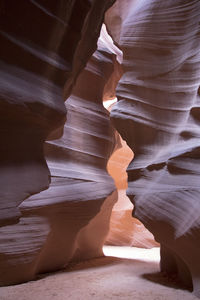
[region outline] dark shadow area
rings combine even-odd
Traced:
[[[38,274],[35,280],[39,280],[49,276],[52,276],[56,274],[64,273],[68,273],[78,271],[82,271],[92,269],[102,268],[108,266],[108,267],[114,265],[124,264],[129,266],[129,273],[140,275],[138,272],[139,271],[135,272],[134,265],[136,269],[136,266],[141,265],[141,269],[142,269],[142,265],[146,267],[146,264],[150,265],[151,267],[155,269],[155,266],[158,270],[157,263],[153,262],[147,262],[137,259],[121,258],[109,256],[103,256],[101,257],[95,258],[88,260],[80,262],[72,262],[64,268],[58,271]]]
[[[169,275],[163,272],[155,272],[157,273],[153,273],[143,274],[142,277],[143,278],[157,284],[164,285],[164,286],[169,287],[176,289],[186,290],[192,292],[192,288],[188,288],[186,285],[185,286],[181,280],[180,282],[180,280],[176,274],[172,275]]]
[[[114,257],[102,256],[104,257],[95,258],[90,260],[79,262],[69,264],[63,271],[66,272],[76,271],[88,269],[95,268],[99,268],[111,265],[120,263],[125,261],[126,259]]]
[[[147,263],[139,260],[133,259],[131,259],[121,258],[109,256],[104,256],[80,262],[72,262],[64,268],[58,271],[38,274],[36,280],[44,278],[48,276],[49,276],[61,273],[78,271],[90,269],[95,268],[99,268],[118,264],[125,263],[130,265],[130,268],[135,266],[133,265],[136,264],[145,264]],[[130,269],[133,271],[134,273],[134,269]]]

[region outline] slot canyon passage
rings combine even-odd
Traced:
[[[0,74],[0,132],[1,136],[0,159],[0,300],[65,299],[119,299],[190,300],[200,298],[200,201],[199,197],[200,159],[200,0],[30,0],[0,0]]]

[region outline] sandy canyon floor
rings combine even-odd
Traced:
[[[106,257],[95,259],[77,264],[63,271],[51,274],[41,275],[37,280],[18,285],[0,288],[0,300],[66,300],[70,299],[75,300],[80,300],[95,299],[102,300],[106,299],[141,300],[194,300],[198,299],[189,292],[191,291],[186,290],[173,278],[168,278],[159,272],[159,248],[148,249],[144,249],[124,247],[116,247],[104,246],[104,252]]]

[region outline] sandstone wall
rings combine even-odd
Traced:
[[[133,205],[129,199],[126,194],[126,190],[128,186],[126,169],[133,158],[133,153],[126,143],[119,136],[121,147],[115,151],[109,159],[107,168],[109,173],[114,179],[117,190],[117,201],[114,206],[112,212],[110,222],[110,228],[109,233],[106,239],[106,244],[116,246],[130,246],[142,248],[151,248],[160,245],[155,242],[153,235],[148,231],[140,221],[132,216]]]
[[[135,154],[134,160],[128,165],[128,195],[134,205],[134,214],[154,235],[157,241],[161,243],[161,270],[176,273],[189,285],[193,284],[194,293],[199,296],[200,272],[199,264],[200,232],[199,170],[199,96],[198,91],[200,83],[199,71],[200,63],[200,30],[199,26],[200,16],[200,2],[195,0],[191,1],[170,0],[162,1],[153,0],[149,1],[118,1],[109,12],[106,21],[109,31],[120,46],[124,54],[123,65],[124,73],[117,87],[118,102],[114,107],[111,114],[115,126]],[[120,30],[115,30],[116,24],[119,26]]]
[[[112,197],[103,205],[104,200],[113,192],[114,186],[105,169],[106,162],[113,148],[112,130],[109,124],[109,117],[98,102],[91,103],[91,96],[80,104],[80,96],[72,96],[67,104],[68,112],[69,126],[65,126],[63,139],[59,140],[66,120],[66,109],[64,102],[70,94],[79,73],[84,67],[95,49],[106,9],[112,5],[113,1],[84,0],[48,1],[0,1],[0,71],[1,75],[0,90],[0,131],[1,137],[0,160],[0,285],[16,283],[33,279],[37,273],[54,270],[65,266],[79,248],[84,248],[89,256],[100,255],[104,233],[94,245],[84,244],[82,236],[88,238],[87,229],[94,223],[99,227],[99,219],[93,220],[94,216],[103,214],[103,218],[108,218]],[[105,80],[98,79],[104,71],[104,63],[101,62],[93,83],[90,81],[91,77],[83,83],[82,92],[88,90],[95,93],[96,100],[101,101],[101,91],[104,87]],[[103,74],[107,79],[112,71],[112,54],[104,51],[95,53],[96,63],[99,56],[108,60],[108,67]],[[43,146],[46,139],[58,139],[53,143],[46,145],[47,156],[49,160],[49,169],[46,163]],[[66,133],[69,134],[67,150],[63,149],[66,142]],[[60,167],[61,161],[67,163],[63,171]],[[76,238],[80,230],[87,225],[80,235]],[[83,74],[77,83],[81,85]],[[75,142],[74,133],[80,139]],[[56,156],[60,153],[60,162]],[[108,230],[106,222],[104,231]],[[88,254],[87,246],[92,253]],[[95,124],[91,126],[93,118]],[[102,210],[107,210],[104,215]]]

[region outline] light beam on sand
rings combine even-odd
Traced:
[[[160,249],[161,248],[157,247],[151,249],[147,249],[132,247],[128,247],[122,246],[124,247],[116,246],[105,246],[104,245],[103,250],[105,256],[109,256],[121,258],[134,259],[149,262],[159,262],[160,260]]]

